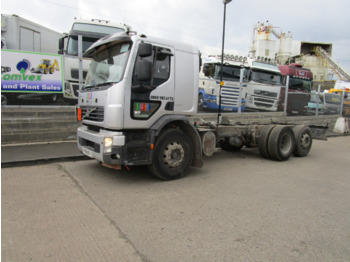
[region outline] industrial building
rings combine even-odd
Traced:
[[[340,80],[350,81],[350,75],[332,58],[332,51],[333,47],[332,43],[322,43],[293,40],[291,31],[284,33],[280,27],[273,26],[269,21],[263,23],[259,22],[253,28],[253,38],[249,53],[250,57],[265,57],[268,59],[274,59],[281,65],[293,63],[299,63],[313,72],[314,78],[314,88],[320,84],[323,91],[334,86],[334,77]]]

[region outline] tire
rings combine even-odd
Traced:
[[[302,125],[298,125],[293,128],[293,132],[295,137],[296,142],[294,151],[293,152],[294,156],[301,157],[305,157],[309,152],[312,146],[312,134],[311,129],[307,126]]]
[[[268,143],[270,135],[272,131],[276,126],[274,125],[269,125],[265,126],[261,129],[260,134],[258,140],[258,147],[260,155],[265,158],[269,158],[270,156],[268,150]]]
[[[185,172],[189,167],[192,162],[193,156],[193,147],[192,142],[188,136],[182,131],[177,129],[168,129],[161,133],[156,142],[153,154],[153,159],[152,163],[149,168],[153,175],[163,180],[172,180],[180,178],[184,176]]]
[[[294,150],[295,144],[295,139],[293,131],[290,126],[278,125],[272,131],[269,138],[268,143],[268,150],[270,158],[276,160],[281,161],[285,161],[289,159]]]

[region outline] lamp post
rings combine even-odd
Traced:
[[[220,124],[222,119],[221,114],[221,91],[223,84],[223,69],[224,53],[224,49],[225,33],[225,29],[226,11],[226,5],[230,3],[233,0],[223,0],[224,7],[223,26],[222,44],[221,63],[220,81],[219,96],[219,103],[218,120],[217,118],[218,124]]]

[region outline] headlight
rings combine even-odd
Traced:
[[[64,91],[67,95],[71,95],[71,91],[70,84],[69,82],[65,82],[65,86]]]
[[[112,150],[113,140],[114,139],[110,137],[106,137],[105,139],[104,137],[104,152],[106,153],[110,153]]]

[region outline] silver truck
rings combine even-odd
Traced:
[[[170,180],[182,177],[190,166],[203,167],[203,156],[211,156],[219,147],[225,150],[237,150],[245,145],[258,147],[260,154],[264,157],[281,161],[287,160],[293,153],[297,156],[306,156],[312,147],[312,133],[310,127],[303,125],[289,125],[276,123],[252,123],[244,124],[231,121],[238,114],[219,115],[217,122],[212,116],[197,114],[198,92],[198,82],[201,63],[200,53],[196,47],[191,45],[147,36],[122,33],[106,37],[93,44],[84,55],[93,59],[84,87],[79,94],[78,109],[78,118],[83,122],[77,131],[78,148],[86,155],[97,160],[107,167],[120,169],[124,166],[146,165],[154,175],[163,180]]]

